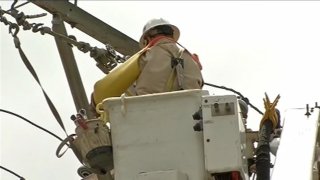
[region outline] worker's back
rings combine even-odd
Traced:
[[[169,39],[163,38],[154,44],[144,55],[140,57],[139,62],[141,70],[141,73],[136,82],[136,91],[137,95],[156,93],[163,92],[180,90],[181,89],[201,89],[202,85],[202,78],[201,71],[198,65],[192,58],[191,54],[177,45],[176,43]],[[175,74],[175,69],[173,61],[176,57],[182,59],[182,65],[183,67],[180,75],[183,76],[181,84],[183,86],[179,87],[178,82],[178,78],[179,74]]]

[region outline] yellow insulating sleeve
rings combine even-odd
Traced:
[[[107,75],[103,78],[98,81],[94,84],[93,99],[95,103],[96,104],[100,103],[103,100],[110,97],[118,97],[128,89],[134,82],[138,77],[140,73],[139,64],[138,65],[138,60],[141,54],[143,54],[147,48],[145,48],[140,51],[132,56],[122,64],[118,67],[113,70]]]

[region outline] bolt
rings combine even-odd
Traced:
[[[306,104],[306,113],[305,114],[307,117],[311,115],[311,113],[309,111],[309,104]]]
[[[219,112],[219,104],[218,103],[214,103],[214,105],[213,105],[216,113]]]
[[[225,108],[227,112],[230,112],[231,110],[230,104],[229,103],[225,103]]]
[[[73,115],[69,118],[74,121],[75,120],[77,119],[75,115]]]

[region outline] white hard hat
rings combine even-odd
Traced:
[[[161,18],[159,19],[152,19],[147,22],[143,28],[143,32],[140,38],[139,43],[140,47],[143,47],[144,45],[143,40],[144,42],[144,37],[150,29],[154,28],[154,27],[162,25],[166,25],[170,26],[173,30],[173,38],[176,42],[179,38],[180,34],[180,30],[175,26],[171,24],[167,21]]]

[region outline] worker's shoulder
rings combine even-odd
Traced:
[[[179,51],[179,47],[177,43],[175,42],[164,39],[165,40],[161,40],[155,44],[155,45],[150,48],[150,49],[159,50],[170,51],[172,52]]]

